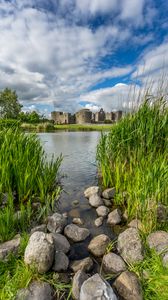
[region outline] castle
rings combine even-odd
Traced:
[[[122,111],[110,112],[106,112],[101,108],[99,112],[93,113],[88,109],[86,109],[84,108],[77,112],[73,115],[70,113],[66,113],[59,111],[55,111],[51,112],[51,118],[54,122],[56,124],[79,124],[98,123],[112,123],[117,121],[122,117],[123,113]]]

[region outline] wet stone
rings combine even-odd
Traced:
[[[53,237],[54,247],[56,251],[61,251],[65,253],[67,253],[70,249],[70,244],[66,237],[64,235],[57,233],[53,233],[52,236]]]
[[[100,205],[102,206],[99,206],[96,210],[98,216],[101,217],[106,217],[108,215],[109,211],[109,210],[106,206]]]
[[[55,258],[54,263],[52,269],[57,272],[66,271],[68,268],[69,264],[69,260],[67,256],[65,255],[66,254],[60,251],[56,251],[55,254]]]
[[[102,199],[99,195],[95,194],[93,194],[93,195],[89,197],[89,203],[91,206],[96,208],[102,205],[103,203]]]
[[[102,226],[103,222],[103,217],[101,217],[97,218],[94,222],[95,226],[98,227]]]
[[[89,230],[85,228],[78,227],[78,226],[74,224],[70,224],[65,227],[64,232],[65,236],[69,238],[70,239],[75,242],[79,242],[85,240],[90,234]]]
[[[88,188],[84,191],[84,196],[87,198],[91,198],[89,197],[95,194],[100,195],[100,188],[97,186],[93,186]]]
[[[93,262],[91,258],[90,257],[86,257],[86,258],[79,260],[77,260],[71,263],[70,267],[73,271],[74,272],[76,273],[77,271],[82,270],[86,272],[88,272],[92,269],[93,265]]]

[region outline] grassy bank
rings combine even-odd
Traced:
[[[168,208],[168,114],[168,108],[166,102],[163,98],[155,99],[151,99],[145,100],[136,112],[128,115],[118,123],[114,125],[108,134],[102,134],[97,150],[97,159],[103,187],[116,187],[116,195],[114,200],[114,204],[120,207],[122,211],[126,211],[128,218],[128,222],[137,217],[142,223],[141,234],[145,243],[146,236],[151,232],[155,230],[162,229],[168,231],[168,222],[163,218],[158,218],[158,207],[164,204],[164,209]],[[140,279],[143,287],[145,300],[168,299],[168,290],[165,285],[168,279],[168,268],[163,267],[160,256],[150,251],[146,255],[144,261],[136,266],[129,267],[136,272]],[[148,276],[144,277],[143,270],[147,270]]]

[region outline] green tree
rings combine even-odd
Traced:
[[[19,103],[17,94],[15,93],[17,92],[10,90],[12,89],[7,88],[0,92],[0,113],[1,117],[6,118],[16,119],[18,116],[21,110],[22,105]]]

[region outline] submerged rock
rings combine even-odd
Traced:
[[[85,228],[78,227],[78,226],[74,224],[70,224],[65,227],[64,232],[65,236],[66,236],[70,239],[75,242],[79,242],[85,240],[90,234],[89,230]]]
[[[60,251],[56,251],[55,254],[55,258],[54,263],[52,269],[57,272],[66,271],[68,268],[69,264],[69,260],[65,253],[64,253]]]
[[[109,211],[109,210],[106,206],[102,205],[100,206],[96,209],[96,211],[99,217],[106,217],[108,215]]]
[[[84,195],[87,199],[88,198],[94,194],[100,195],[101,192],[99,187],[97,186],[92,186],[88,188],[84,191]]]
[[[118,273],[126,270],[126,265],[122,258],[114,253],[110,253],[106,254],[103,258],[102,265],[105,272],[109,274]]]
[[[120,254],[125,261],[129,263],[134,263],[132,264],[139,262],[143,260],[143,247],[139,234],[138,230],[134,228],[131,228],[127,229],[118,236],[117,247],[118,250]]]
[[[95,194],[94,194],[90,196],[89,199],[89,203],[91,206],[96,208],[102,205],[103,203],[102,199],[99,195]]]
[[[85,281],[84,282],[81,287],[80,296],[80,300],[91,300],[95,299],[106,300],[117,300],[117,298],[113,290],[106,280],[105,282],[105,280],[98,274],[96,274],[94,275]]]
[[[54,244],[52,234],[46,234],[42,232],[34,232],[31,236],[25,251],[24,258],[24,262],[29,265],[32,265],[36,267],[38,272],[40,273],[44,273],[48,271],[51,267],[53,263],[54,257]]]
[[[53,300],[54,298],[54,292],[51,286],[47,283],[45,282],[36,281],[32,282],[28,288],[19,290],[16,296],[16,300]]]
[[[48,228],[49,232],[54,233],[61,233],[66,225],[67,223],[67,219],[62,215],[58,213],[54,213],[53,215],[48,217],[47,230]]]
[[[88,276],[84,271],[80,270],[74,275],[72,283],[72,293],[73,299],[78,300],[82,299],[80,297],[80,290],[83,283],[85,281],[88,279]],[[87,299],[88,300],[87,297],[85,300]]]
[[[118,224],[121,222],[121,211],[118,209],[113,210],[111,213],[108,214],[107,224],[113,225],[117,225]]]
[[[66,237],[61,234],[57,233],[53,233],[52,235],[55,249],[57,251],[63,251],[61,252],[67,253],[70,249],[70,244]]]
[[[86,258],[79,260],[74,261],[70,264],[72,265],[70,266],[73,271],[74,272],[78,272],[76,271],[82,270],[86,272],[88,272],[92,269],[93,265],[93,262],[91,258],[90,257],[86,257]]]
[[[106,235],[105,234],[101,234],[97,236],[92,239],[88,246],[88,249],[94,256],[99,257],[104,255],[106,251],[106,249],[110,242],[110,238]]]
[[[10,253],[15,253],[13,254],[17,253],[18,250],[20,245],[20,235],[18,235],[13,239],[11,240],[0,244],[0,260],[2,260],[6,258]]]
[[[109,188],[104,190],[102,193],[102,197],[106,199],[110,199],[114,198],[115,192],[116,194],[116,190],[113,186],[113,188]]]
[[[116,289],[120,297],[122,297],[123,300],[143,300],[142,291],[142,290],[138,277],[134,273],[127,271],[126,271],[122,273],[118,276],[113,285]]]
[[[103,217],[101,217],[97,218],[94,222],[94,223],[96,227],[100,227],[103,223]]]

